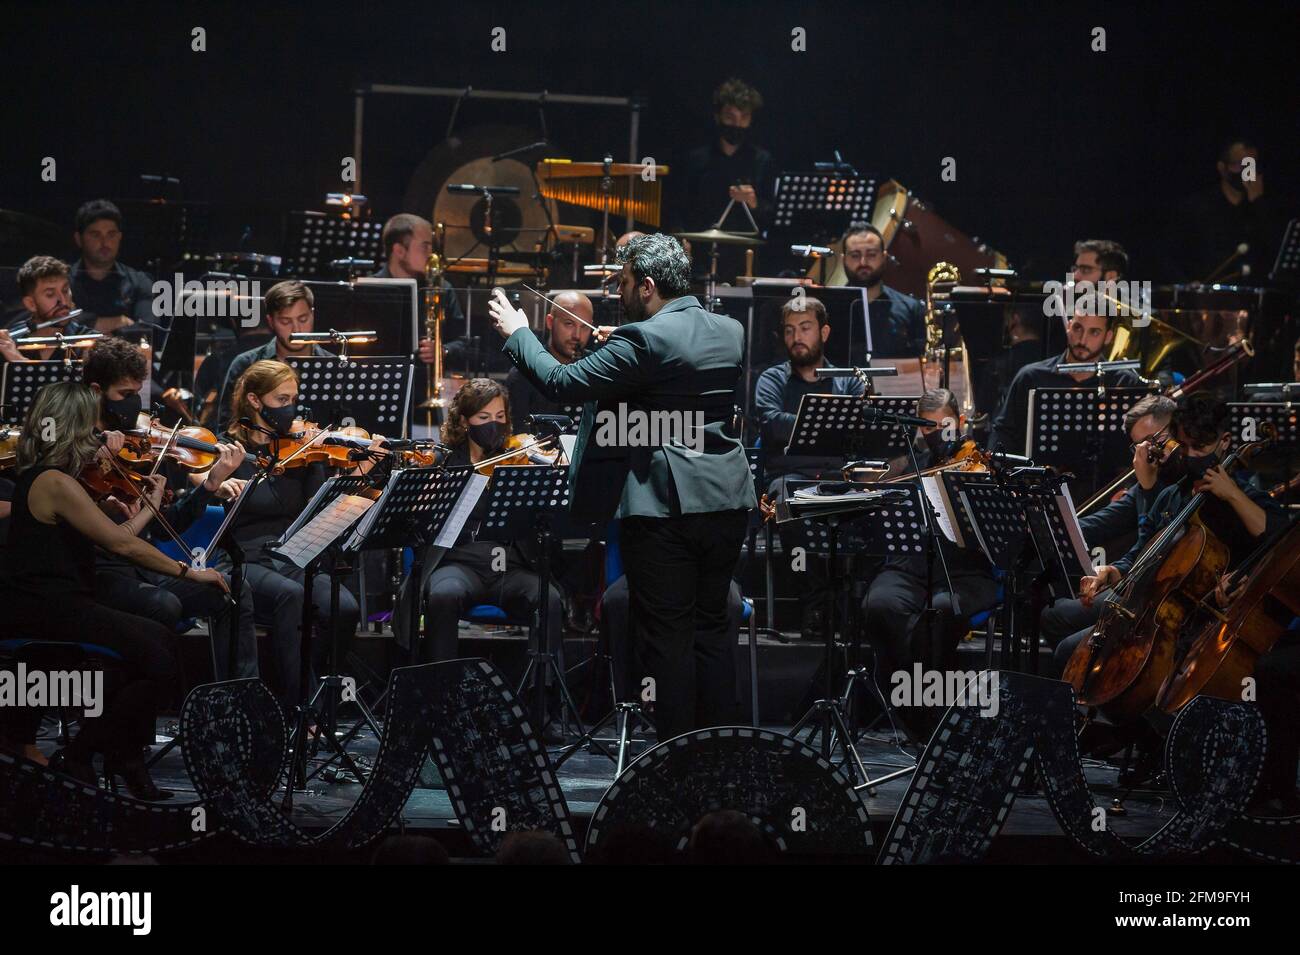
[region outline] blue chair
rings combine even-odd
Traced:
[[[168,540],[157,544],[158,549],[174,559],[188,560],[195,548],[206,548],[211,542],[213,537],[224,519],[225,509],[219,505],[207,505],[204,514],[180,535],[182,540],[190,550],[182,553],[180,548],[175,542]]]

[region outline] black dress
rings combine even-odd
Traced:
[[[94,591],[95,546],[88,538],[64,522],[46,524],[34,518],[27,504],[32,484],[51,467],[32,467],[19,474],[14,491],[8,537],[0,570],[0,596],[7,611],[0,619],[0,639],[22,638],[45,641],[92,644],[109,649],[119,656],[113,676],[105,675],[102,685],[108,693],[100,713],[93,704],[81,721],[81,729],[70,748],[83,759],[96,752],[128,759],[139,755],[139,748],[154,742],[158,709],[173,691],[177,676],[172,634],[157,622],[97,604]],[[39,710],[23,711],[9,733],[23,741],[33,740]]]

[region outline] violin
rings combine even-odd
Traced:
[[[926,476],[949,471],[972,473],[984,473],[989,471],[992,458],[990,453],[979,447],[975,440],[966,438],[942,464],[920,470],[919,476]],[[919,475],[914,473],[905,473],[885,480],[881,483],[895,483],[915,479]]]
[[[1079,704],[1096,707],[1119,724],[1138,718],[1155,704],[1160,690],[1174,667],[1181,633],[1200,630],[1207,596],[1211,596],[1231,557],[1227,544],[1198,516],[1208,492],[1196,492],[1156,537],[1150,541],[1104,607],[1094,630],[1075,650],[1062,677],[1074,687]],[[1272,441],[1268,435],[1229,454],[1220,467],[1226,472],[1248,461]]]
[[[475,471],[490,476],[497,466],[546,466],[554,463],[556,452],[551,449],[547,454],[547,449],[554,439],[550,436],[538,438],[530,434],[513,434],[507,439],[503,451],[472,466]]]
[[[151,419],[146,428],[126,434],[126,443],[118,456],[133,464],[153,464],[159,457],[176,462],[188,471],[196,472],[209,470],[219,457],[221,449],[216,437],[210,430],[197,426],[186,426],[174,430],[161,426],[156,419]]]
[[[274,464],[273,473],[280,474],[289,469],[320,463],[345,469],[356,467],[359,461],[351,456],[353,451],[362,450],[369,451],[378,440],[362,428],[351,426],[339,429],[325,429],[315,423],[296,419],[291,433],[272,442],[277,459]],[[257,458],[263,467],[270,462],[270,456],[260,451]]]
[[[143,499],[149,490],[147,475],[118,466],[104,456],[100,455],[83,469],[78,478],[82,486],[96,503],[112,495],[123,500]],[[174,494],[169,488],[164,491],[163,499],[164,503],[170,503]]]
[[[0,430],[0,469],[12,467],[16,463],[18,442],[21,435],[21,429],[17,427],[5,427]]]

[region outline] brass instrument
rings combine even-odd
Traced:
[[[940,261],[930,268],[926,277],[926,345],[921,357],[923,386],[925,382],[925,363],[929,361],[942,362],[939,380],[940,386],[947,387],[948,368],[944,358],[944,331],[943,322],[935,306],[935,288],[941,283],[956,285],[961,281],[960,269],[952,263]],[[974,410],[970,363],[967,358],[964,339],[962,345],[947,351],[950,359],[954,353],[961,356],[963,378],[965,389],[961,404],[961,411],[968,421],[972,419]]]
[[[435,250],[428,258],[425,271],[427,285],[424,336],[433,342],[434,361],[428,368],[426,387],[426,399],[420,406],[426,413],[426,424],[431,432],[435,422],[435,409],[442,409],[445,405],[442,386],[443,364],[442,322],[444,317],[443,294],[443,260],[440,252]]]

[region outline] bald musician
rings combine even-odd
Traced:
[[[592,329],[578,320],[593,323],[593,309],[590,299],[584,294],[572,291],[562,291],[553,296],[552,305],[545,317],[546,336],[543,341],[550,355],[561,364],[570,364],[582,357],[592,339]],[[530,382],[516,366],[507,375],[506,381],[513,428],[516,433],[529,430],[526,421],[531,414],[564,414],[565,405],[549,399]]]

